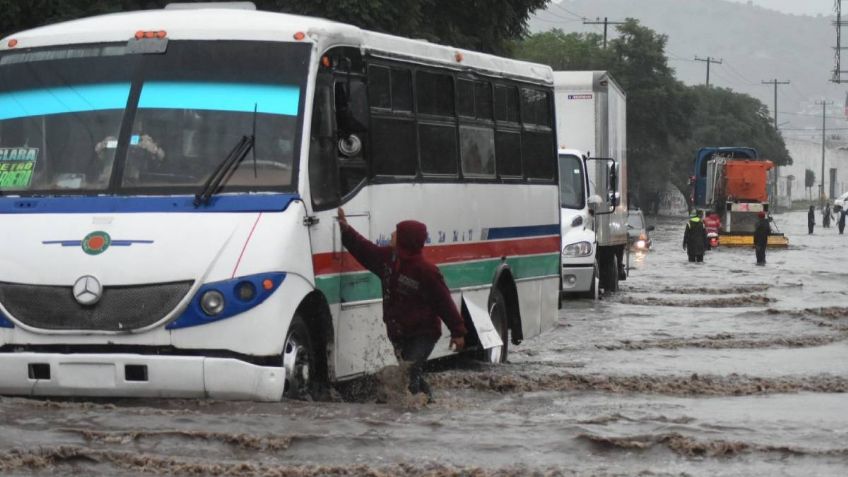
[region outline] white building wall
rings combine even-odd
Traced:
[[[793,165],[780,167],[778,183],[778,204],[788,203],[787,188],[786,184],[788,176],[792,175],[796,178],[791,185],[792,200],[804,200],[811,196],[813,199],[817,199],[822,179],[821,174],[822,161],[821,140],[798,138],[785,138],[786,147],[793,160]],[[837,196],[848,190],[848,148],[842,144],[832,144],[828,142],[825,152],[824,190],[827,195],[830,190],[829,169],[837,168],[835,192]],[[804,186],[805,170],[809,168],[815,173],[815,184],[811,191],[807,191]]]

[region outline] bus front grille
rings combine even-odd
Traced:
[[[24,324],[35,328],[49,330],[77,330],[126,331],[146,327],[161,320],[176,307],[191,289],[192,281],[125,286],[104,287],[100,300],[95,305],[83,306],[74,299],[72,286],[51,286],[5,283],[0,282],[0,302],[12,317]]]

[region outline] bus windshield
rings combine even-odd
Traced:
[[[137,54],[126,44],[106,44],[5,52],[0,58],[0,195],[75,195],[192,194],[200,190],[207,179],[243,137],[255,137],[253,149],[226,180],[220,192],[287,191],[295,188],[303,100],[310,51],[308,45],[249,41],[170,41],[162,52]]]
[[[585,204],[585,197],[584,188],[585,181],[581,159],[573,155],[559,155],[559,162],[560,184],[560,193],[561,207],[573,209],[582,209]]]

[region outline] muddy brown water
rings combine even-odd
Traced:
[[[301,476],[434,476],[711,475],[846,475],[848,463],[848,269],[838,257],[848,242],[833,229],[817,228],[815,236],[805,234],[806,214],[797,212],[777,216],[777,226],[790,236],[790,249],[769,251],[767,267],[755,267],[753,249],[721,249],[708,252],[704,264],[689,264],[681,247],[683,219],[659,219],[652,252],[631,258],[632,272],[619,294],[596,303],[588,300],[566,301],[555,330],[511,349],[510,363],[494,367],[460,359],[434,367],[428,374],[437,400],[432,405],[404,394],[396,368],[363,382],[355,401],[307,402],[256,403],[191,400],[59,400],[0,397],[0,476],[124,475]]]

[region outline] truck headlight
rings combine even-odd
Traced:
[[[588,256],[592,254],[592,244],[587,241],[583,241],[572,244],[566,245],[563,249],[563,254],[567,257],[583,257]]]

